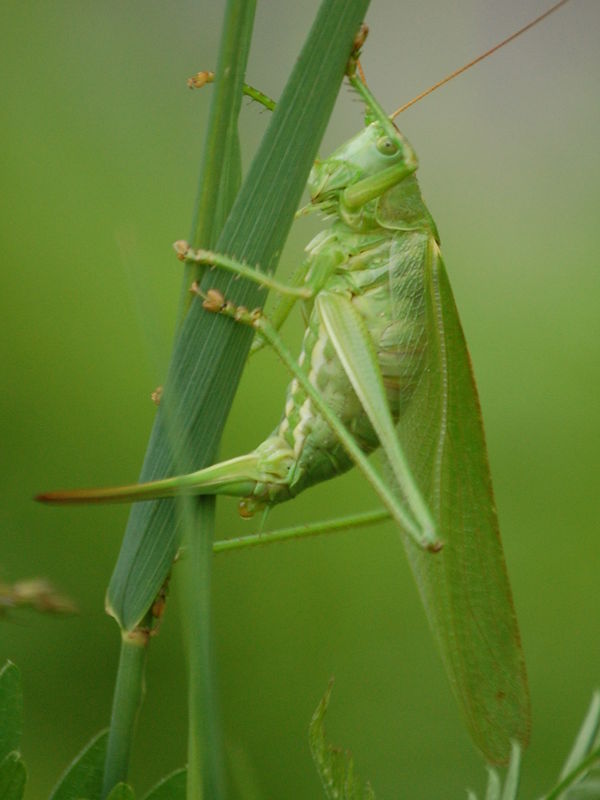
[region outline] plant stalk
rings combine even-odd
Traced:
[[[183,533],[189,556],[183,588],[188,662],[188,739],[187,800],[222,800],[226,795],[223,751],[216,672],[212,649],[211,579],[212,575],[212,545],[214,538],[215,498],[183,498],[176,504],[184,522]],[[210,247],[215,244],[233,204],[241,183],[241,165],[237,121],[241,105],[242,85],[251,39],[255,10],[255,0],[229,0],[226,8],[213,96],[190,238],[194,245]],[[197,279],[202,276],[196,267],[188,266],[184,276],[180,309],[181,318],[189,309],[189,287],[191,278]],[[174,452],[185,463],[188,454]],[[178,426],[180,420],[171,417],[171,425]]]
[[[103,800],[108,796],[115,784],[126,781],[132,744],[137,717],[142,702],[144,691],[144,673],[149,633],[149,629],[140,628],[134,631],[122,633],[121,646],[117,677],[113,699],[110,727],[105,764],[102,793]]]
[[[187,800],[211,800],[225,797],[225,784],[221,726],[213,651],[211,603],[212,547],[214,524],[215,498],[208,497],[196,501],[189,499],[186,504],[193,507],[195,530],[193,536],[188,537],[185,584],[185,615],[187,623],[188,673],[188,749]]]

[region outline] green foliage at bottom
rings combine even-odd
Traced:
[[[348,753],[335,746],[328,744],[325,738],[324,720],[329,704],[333,685],[331,681],[327,690],[314,713],[309,728],[309,740],[311,751],[327,800],[375,800],[374,792],[368,783],[363,789],[359,780],[355,774],[353,761]]]
[[[19,753],[15,751],[8,754],[0,764],[0,797],[4,800],[21,800],[24,792],[27,777],[25,765]]]
[[[186,796],[186,779],[187,769],[180,769],[175,771],[157,783],[144,798],[144,800],[185,800]]]
[[[93,800],[101,797],[104,762],[107,742],[107,732],[103,731],[93,738],[74,759],[64,772],[50,796],[50,800],[74,800],[74,798],[86,798]]]
[[[598,800],[600,796],[600,692],[596,691],[554,788],[539,800]],[[18,749],[22,727],[22,692],[19,669],[9,661],[0,672],[0,768],[0,800],[22,800],[27,778],[26,767]],[[331,682],[312,717],[309,728],[309,745],[322,784],[326,800],[375,800],[375,794],[369,783],[363,784],[355,774],[353,760],[348,752],[326,742],[324,722],[333,688]],[[72,761],[49,796],[49,800],[102,800],[102,777],[108,732],[102,731],[93,738]],[[515,743],[503,783],[497,772],[490,767],[485,795],[479,796],[473,791],[468,791],[468,800],[518,800],[521,753],[519,746]],[[179,769],[162,779],[144,796],[144,800],[186,800],[186,769]],[[128,784],[118,783],[105,800],[135,800],[134,789]]]
[[[106,800],[135,800],[135,795],[133,789],[128,784],[122,783],[117,783],[114,787],[108,796]]]
[[[539,800],[598,800],[600,796],[600,692],[595,691],[590,706],[559,776],[556,786],[548,793],[541,796]],[[354,772],[354,765],[350,754],[335,746],[328,744],[325,737],[324,720],[329,704],[332,688],[332,681],[315,711],[309,727],[309,740],[311,751],[327,800],[375,800],[375,795],[369,783],[363,787]],[[504,784],[496,769],[488,768],[488,780],[485,793],[482,797],[486,800],[518,800],[522,751],[518,743],[514,742]],[[474,791],[468,791],[468,800],[480,800]]]
[[[26,767],[19,750],[23,724],[23,702],[20,672],[14,664],[8,661],[0,671],[0,800],[22,800],[27,778]],[[103,731],[92,738],[68,766],[50,794],[49,800],[102,800],[103,774],[108,735],[107,731]],[[144,800],[186,800],[186,769],[179,769],[164,778],[146,794]],[[135,794],[132,787],[124,783],[118,783],[111,791],[106,800],[134,800]]]

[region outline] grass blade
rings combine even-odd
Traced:
[[[595,738],[600,728],[600,692],[595,690],[588,711],[569,754],[559,776],[559,781],[561,781],[569,775],[580,763],[589,752],[593,746]]]
[[[218,250],[271,271],[278,260],[311,165],[342,80],[354,35],[368,7],[368,0],[325,0],[276,110],[249,173],[216,246]],[[141,480],[152,480],[174,472],[174,453],[181,454],[182,467],[187,470],[198,469],[213,459],[250,343],[250,332],[221,317],[204,313],[200,303],[193,303],[179,331],[164,395],[170,394],[170,415],[179,421],[174,442],[165,420],[165,414],[159,410],[142,471]],[[120,555],[108,590],[109,609],[127,630],[136,625],[152,602],[171,567],[181,534],[172,500],[139,503],[133,506]],[[252,307],[259,304],[260,294],[257,288],[217,273],[210,273],[204,284],[222,290],[232,301]]]

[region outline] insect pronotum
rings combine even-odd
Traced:
[[[356,73],[357,55],[349,61],[348,80],[366,103],[367,127],[313,168],[308,183],[312,207],[334,221],[310,242],[297,285],[288,289],[259,272],[219,254],[175,243],[180,258],[219,266],[264,284],[305,305],[306,329],[300,358],[292,359],[276,332],[292,304],[286,301],[273,325],[262,314],[233,306],[216,291],[202,297],[204,307],[253,326],[277,350],[295,375],[288,388],[283,418],[270,436],[252,452],[189,475],[116,488],[47,493],[37,499],[57,503],[133,501],[187,493],[239,495],[244,515],[291,498],[309,486],[342,473],[358,462],[400,527],[407,552],[449,679],[473,739],[490,761],[503,762],[509,757],[511,739],[526,745],[529,732],[529,702],[525,668],[500,539],[477,394],[465,341],[440,251],[437,228],[422,199],[416,176],[418,162],[414,151]],[[383,482],[364,457],[381,445],[390,482]]]

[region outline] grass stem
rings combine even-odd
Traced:
[[[132,632],[123,632],[118,669],[113,701],[103,781],[102,798],[106,798],[116,783],[126,782],[132,745],[138,712],[142,702],[144,691],[144,672],[149,634],[148,630],[140,628]]]

